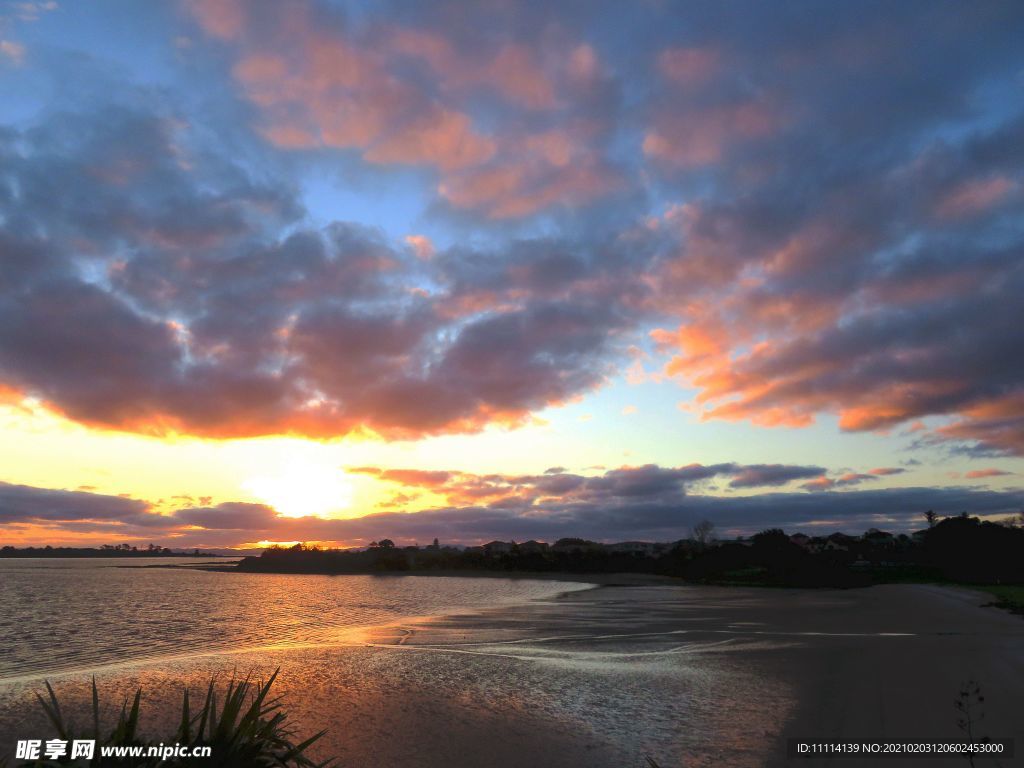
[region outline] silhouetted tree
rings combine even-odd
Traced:
[[[782,529],[776,528],[770,528],[753,535],[752,540],[755,545],[764,545],[789,543],[789,538]]]
[[[924,515],[928,525],[930,529],[936,524],[937,518],[936,513],[932,510],[928,510]]]
[[[696,524],[691,531],[691,537],[694,542],[703,547],[708,545],[713,539],[715,530],[714,524],[705,519]]]

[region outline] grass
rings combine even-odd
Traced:
[[[36,694],[40,704],[60,739],[70,742],[76,739],[96,739],[95,757],[91,760],[62,758],[60,765],[154,767],[158,765],[162,768],[249,766],[253,768],[319,768],[332,762],[316,763],[306,755],[308,748],[324,735],[323,731],[298,743],[281,707],[281,697],[271,698],[270,692],[278,671],[265,682],[231,680],[219,698],[212,680],[200,709],[193,714],[188,689],[183,694],[179,723],[175,731],[156,740],[144,738],[138,728],[143,689],[137,689],[130,706],[126,698],[113,730],[102,730],[100,722],[100,699],[95,680],[92,685],[91,728],[79,732],[65,716],[57,696],[51,685],[46,681],[47,696]],[[210,757],[101,757],[101,747],[176,745],[190,748],[210,747]],[[54,761],[39,760],[18,763],[19,766],[52,766]]]
[[[989,586],[971,585],[970,588],[990,594],[996,598],[996,602],[992,604],[996,607],[1005,609],[1017,614],[1024,615],[1024,586],[1009,586],[997,585]]]

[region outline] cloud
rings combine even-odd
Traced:
[[[606,470],[595,477],[568,472],[562,467],[550,468],[540,475],[476,474],[454,471],[432,471],[367,467],[350,468],[350,472],[374,475],[383,480],[433,492],[455,506],[485,504],[527,508],[555,499],[565,502],[599,504],[625,501],[671,503],[680,501],[693,486],[720,476],[732,477],[732,488],[748,488],[780,486],[794,480],[823,474],[823,468],[782,465],[743,465],[732,463],[705,465],[697,463],[669,469],[652,464]]]
[[[822,475],[802,484],[802,488],[809,491],[822,491],[845,487],[858,485],[865,482],[878,480],[880,476],[877,471],[865,473],[848,472],[834,478]],[[881,474],[894,474],[891,472],[885,473]]]
[[[977,479],[1012,475],[1014,473],[996,468],[988,468],[984,469],[974,470],[967,471],[964,475],[965,478],[970,479]]]
[[[213,507],[187,508],[176,511],[173,516],[174,520],[183,524],[212,530],[253,531],[260,531],[273,526],[279,519],[276,512],[268,506],[261,504],[234,502],[226,502]]]
[[[489,502],[446,506],[413,513],[386,511],[351,519],[293,518],[279,516],[263,505],[227,502],[213,507],[186,508],[165,516],[147,513],[142,502],[92,494],[0,484],[0,509],[5,510],[6,542],[57,543],[114,543],[124,541],[155,541],[171,547],[226,547],[268,541],[317,541],[360,546],[387,536],[401,542],[426,542],[436,537],[447,543],[477,543],[493,539],[540,539],[550,541],[569,535],[604,541],[631,539],[669,541],[682,538],[697,521],[709,519],[723,535],[747,534],[772,527],[826,534],[838,530],[857,533],[873,526],[895,531],[915,530],[924,524],[923,512],[930,509],[940,514],[956,514],[964,510],[989,517],[1017,512],[1024,500],[1020,491],[994,491],[965,488],[906,488],[817,493],[788,492],[724,498],[683,492],[685,484],[714,470],[697,466],[672,469],[653,467],[614,470],[561,493],[549,493],[528,504],[502,497]]]
[[[25,50],[24,45],[10,40],[0,40],[0,59],[5,59],[15,66],[19,66],[24,62]]]
[[[722,52],[712,47],[673,47],[662,50],[657,57],[657,65],[663,76],[684,85],[692,86],[706,82],[721,71],[722,61]]]
[[[424,261],[377,230],[346,222],[309,227],[293,188],[252,179],[240,166],[209,152],[201,136],[177,116],[121,107],[98,114],[66,114],[37,129],[0,133],[0,157],[11,185],[2,188],[7,211],[2,226],[4,288],[0,290],[0,366],[4,385],[74,420],[91,425],[156,434],[175,432],[224,437],[288,433],[324,437],[369,431],[392,438],[478,430],[491,423],[521,424],[535,411],[601,386],[612,371],[621,333],[635,324],[646,287],[634,265],[649,258],[648,246],[635,240],[594,243],[549,238],[500,244],[487,254],[455,247]]]
[[[185,4],[188,9],[195,17],[201,28],[208,34],[221,39],[232,39],[242,34],[246,21],[246,8],[244,3],[239,0],[188,0]]]
[[[642,537],[669,540],[682,537],[693,524],[706,516],[722,529],[749,532],[775,526],[823,526],[863,528],[884,525],[901,529],[914,525],[921,510],[994,514],[1010,511],[1022,501],[1020,491],[991,492],[964,488],[821,492],[878,479],[877,475],[850,472],[832,480],[821,468],[784,465],[745,465],[727,462],[664,467],[653,464],[606,469],[595,475],[576,474],[557,467],[540,474],[477,474],[454,470],[430,470],[366,466],[347,468],[348,472],[370,476],[401,489],[382,505],[383,511],[350,520],[284,517],[265,504],[225,502],[214,505],[183,498],[181,507],[167,514],[156,514],[146,502],[79,491],[62,491],[0,484],[0,515],[20,540],[41,543],[78,540],[106,543],[126,539],[160,540],[162,545],[186,547],[238,546],[263,541],[320,541],[359,545],[384,536],[427,541],[437,536],[451,542],[471,543],[496,538],[555,538],[580,535],[602,540]],[[732,488],[775,487],[813,476],[802,488],[816,493],[780,492],[748,496],[715,496],[704,493],[710,480],[730,477]],[[405,508],[425,493],[437,500],[435,506],[409,513]]]
[[[410,235],[405,238],[406,243],[410,246],[417,257],[424,260],[432,258],[436,251],[433,244],[428,237],[421,235]]]
[[[730,487],[737,488],[745,488],[783,485],[794,480],[815,477],[823,474],[825,470],[821,467],[809,466],[793,466],[774,464],[768,465],[760,464],[742,467],[730,483]]]
[[[39,20],[44,14],[52,12],[58,9],[59,5],[55,0],[17,0],[9,4],[9,12],[20,21],[25,22],[34,22]]]
[[[102,521],[127,521],[138,522],[146,519],[150,505],[139,500],[87,492],[37,488],[30,486],[0,482],[0,519],[4,524],[23,523],[35,521],[68,522],[87,520]]]
[[[1024,333],[1016,310],[1024,285],[1024,239],[1016,217],[1024,191],[1024,119],[1016,106],[1023,7],[1010,1],[960,7],[909,2],[892,9],[838,9],[823,25],[798,9],[643,6],[614,42],[599,30],[619,24],[612,10],[565,4],[504,4],[475,8],[399,3],[349,16],[326,3],[188,2],[179,20],[194,43],[166,83],[87,89],[1,131],[0,364],[4,386],[85,424],[152,433],[178,432],[223,437],[278,433],[328,437],[363,431],[401,438],[527,423],[535,412],[600,387],[633,361],[632,380],[672,377],[698,393],[690,407],[702,417],[801,428],[828,414],[846,431],[891,431],[928,422],[926,443],[977,456],[1024,455]],[[445,236],[386,234],[355,222],[312,223],[301,187],[320,171],[351,184],[402,181],[425,220],[444,223]],[[647,332],[666,365],[650,375],[628,351]],[[49,3],[22,5],[37,17]],[[27,65],[60,68],[53,57]]]
[[[937,205],[936,212],[940,217],[953,218],[978,214],[991,208],[1000,202],[1012,192],[1015,184],[1004,176],[996,176],[992,178],[966,181],[950,191]]]
[[[662,230],[675,232],[677,248],[658,273],[662,307],[678,321],[664,324],[653,338],[671,358],[664,371],[697,389],[704,419],[745,420],[765,426],[806,426],[821,413],[836,414],[845,431],[884,430],[939,414],[956,420],[935,436],[1009,454],[1024,453],[1024,435],[1018,418],[1023,374],[1014,351],[1024,340],[1011,308],[1022,287],[1022,233],[1013,223],[1021,192],[1024,158],[1019,149],[1024,128],[1019,109],[963,108],[995,80],[1010,83],[1022,60],[1000,25],[1020,22],[1020,9],[1006,4],[971,17],[995,47],[984,51],[951,31],[965,20],[949,9],[908,4],[894,14],[872,15],[866,26],[841,13],[824,29],[810,30],[796,12],[777,14],[754,8],[741,30],[720,12],[709,12],[655,56],[653,84],[660,96],[649,108],[644,144],[652,170],[680,201],[657,221]],[[937,55],[951,44],[960,47],[962,68]],[[930,28],[905,47],[903,30],[918,29],[926,15]]]
[[[606,116],[589,107],[595,93],[607,88],[595,49],[564,34],[538,41],[508,39],[481,46],[477,35],[463,37],[451,24],[412,26],[385,20],[362,31],[326,7],[313,4],[249,5],[223,1],[210,5],[198,3],[188,5],[203,32],[226,44],[234,58],[232,77],[259,115],[257,127],[269,142],[284,150],[326,149],[356,153],[368,164],[422,166],[438,171],[437,194],[453,207],[477,211],[492,219],[521,218],[551,207],[580,207],[618,188],[618,177],[603,151]],[[559,127],[535,125],[534,115],[569,111]],[[462,15],[476,16],[469,8]]]

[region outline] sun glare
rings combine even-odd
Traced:
[[[339,468],[302,464],[289,464],[281,472],[251,477],[242,484],[243,489],[255,496],[258,500],[271,506],[284,516],[293,517],[313,516],[328,517],[351,506],[353,487]]]

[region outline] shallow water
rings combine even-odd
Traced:
[[[192,652],[97,667],[87,665],[67,674],[47,675],[73,721],[89,719],[93,669],[100,692],[102,721],[110,726],[122,701],[140,687],[144,691],[141,727],[147,733],[166,734],[178,723],[183,686],[199,698],[209,681],[252,676],[261,680],[280,670],[275,689],[300,735],[328,731],[312,752],[317,759],[336,758],[347,768],[378,768],[383,765],[417,765],[429,768],[484,765],[490,768],[640,768],[650,753],[666,766],[724,765],[753,768],[762,765],[767,734],[778,732],[793,703],[789,686],[772,672],[766,656],[783,645],[759,636],[723,638],[713,632],[731,625],[721,600],[705,600],[676,587],[577,591],[589,585],[560,582],[422,577],[312,577],[153,570],[130,578],[199,579],[232,592],[238,584],[261,588],[265,624],[278,630],[250,630],[253,641],[212,653],[197,644]],[[48,738],[51,732],[34,697],[43,687],[39,676],[0,678],[0,758],[12,752],[16,738]],[[330,624],[314,607],[333,603],[345,614],[373,625],[357,628],[353,621]],[[292,638],[288,643],[259,642],[267,633]],[[295,612],[304,605],[307,627],[296,626]],[[362,589],[360,602],[340,599]],[[243,632],[228,620],[223,625],[236,633]],[[434,615],[427,619],[411,618],[414,613]]]
[[[108,665],[157,658],[254,649],[326,645],[343,641],[354,629],[411,618],[516,604],[590,586],[578,583],[519,579],[402,576],[330,576],[222,573],[182,568],[144,567],[162,564],[183,565],[180,558],[153,558],[140,563],[116,559],[0,559],[0,682],[70,671],[88,671]]]
[[[90,717],[92,673],[101,691],[102,721],[111,725],[124,698],[144,689],[142,727],[156,736],[174,730],[184,686],[200,697],[210,681],[281,672],[275,687],[300,735],[328,730],[312,751],[317,758],[337,757],[345,768],[486,766],[490,768],[639,768],[653,754],[663,766],[787,767],[785,736],[846,739],[958,738],[952,699],[964,679],[979,679],[985,690],[988,735],[1021,739],[1023,625],[1017,617],[979,606],[986,597],[937,587],[893,585],[862,590],[785,590],[678,586],[610,587],[585,591],[582,584],[474,578],[285,576],[101,567],[96,562],[0,562],[0,648],[11,671],[12,648],[27,661],[0,679],[0,760],[13,754],[15,739],[53,736],[34,696],[42,690],[41,669],[63,669],[67,674],[46,673],[73,719]]]

